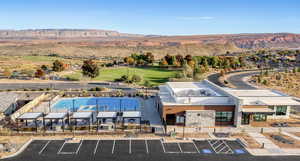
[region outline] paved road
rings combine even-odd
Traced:
[[[125,89],[130,89],[123,85],[110,85],[107,83],[77,83],[75,82],[65,83],[61,82],[63,83],[0,83],[0,89],[4,90],[11,89],[11,90],[18,89],[42,89],[48,88],[60,90],[73,89],[88,89],[98,87],[102,87],[118,89],[120,88]]]
[[[204,141],[197,141],[194,143],[162,143],[158,140],[131,140],[133,141],[127,140],[85,140],[79,143],[66,143],[62,140],[54,140],[50,141],[44,140],[32,142],[23,152],[15,157],[3,160],[5,161],[94,161],[98,160],[107,161],[202,161],[200,160],[207,161],[300,161],[300,156],[253,156],[247,153],[242,154],[238,153],[228,154],[216,154],[212,148],[211,148],[209,143]],[[243,150],[243,148],[234,144],[229,144],[228,142],[229,147],[222,145],[221,147],[231,148],[233,150],[237,148]],[[213,152],[208,154],[207,151]]]
[[[242,73],[233,75],[227,78],[227,81],[231,83],[233,85],[240,89],[254,89],[256,88],[248,84],[243,81],[243,78],[254,74],[259,74],[259,72],[257,71],[249,71],[249,73]],[[219,81],[220,74],[218,73],[214,73],[216,74],[212,74],[207,77],[208,80],[222,87],[226,87],[223,83]],[[244,71],[231,71],[233,72],[229,72],[229,74],[237,73],[242,72],[246,72]]]
[[[245,82],[244,81],[243,79],[246,77],[256,74],[258,74],[261,72],[248,72],[250,73],[246,73],[236,74],[231,76],[227,78],[227,81],[236,87],[236,88],[241,89],[256,89],[256,88],[252,86]]]
[[[218,73],[214,73],[216,74],[212,74],[207,77],[207,81],[208,80],[213,83],[219,85],[217,86],[225,87],[224,84],[219,81],[220,74]]]

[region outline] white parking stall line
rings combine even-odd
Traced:
[[[43,147],[39,152],[39,155],[43,152],[51,141],[50,139]]]
[[[79,145],[77,149],[75,154],[77,155],[81,146],[82,146],[83,140],[81,140]]]
[[[96,154],[100,140],[98,138],[96,145],[94,149],[94,156]]]
[[[193,144],[198,153],[200,153],[200,152],[194,141],[193,140]]]
[[[181,147],[179,143],[177,141],[177,144],[181,153],[183,152]]]
[[[115,144],[116,140],[114,140],[112,150],[112,155],[114,152]]]
[[[148,155],[149,154],[149,150],[147,140],[145,140],[146,151]]]
[[[57,154],[61,154],[61,152],[66,142],[66,140],[62,145],[57,153]]]
[[[131,138],[129,141],[129,154],[131,154]]]
[[[164,142],[163,144],[162,140],[160,140],[164,153],[166,153],[165,147],[164,146]]]
[[[211,144],[211,140],[207,140],[210,145],[214,151],[216,153],[217,153],[212,143]]]

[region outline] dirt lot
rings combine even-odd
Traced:
[[[295,135],[299,137],[300,137],[300,132],[295,132],[297,133],[292,133]]]
[[[285,122],[287,123],[289,127],[300,127],[300,121],[299,119],[295,119],[291,118],[289,119],[273,120],[268,120],[265,122],[251,122],[251,126],[256,127],[272,127],[273,122],[274,123]]]
[[[232,134],[231,137],[236,138],[240,138],[244,139],[247,143],[248,144],[248,148],[252,148],[254,149],[261,148],[261,145],[257,142],[251,137],[246,133],[235,133],[237,134]]]
[[[273,142],[273,143],[282,148],[296,149],[300,148],[300,141],[292,138],[288,136],[278,133],[264,133],[263,135],[265,136]],[[281,143],[283,142],[278,141],[271,137],[272,135],[276,135],[281,136],[285,139],[290,140],[288,141],[293,141],[293,144]]]

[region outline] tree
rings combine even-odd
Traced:
[[[179,54],[175,56],[177,61],[178,62],[179,62],[182,67],[184,61],[184,57],[180,54]]]
[[[64,70],[65,70],[65,68],[64,63],[58,60],[55,60],[53,63],[52,70],[56,72],[60,72]]]
[[[146,55],[146,60],[145,61],[150,64],[153,64],[154,60],[154,56],[151,52],[147,52]]]
[[[170,55],[168,54],[163,58],[167,61],[168,65],[173,65],[173,57]]]
[[[127,63],[130,65],[134,65],[135,64],[135,60],[131,57],[128,57],[127,59]]]
[[[43,71],[48,71],[49,69],[47,65],[42,65],[41,68]]]
[[[136,82],[137,83],[142,81],[142,77],[138,75],[134,74],[131,79],[133,81],[131,82]]]
[[[214,69],[215,68],[219,65],[219,61],[218,57],[214,56],[213,56],[211,60],[211,65]]]
[[[160,65],[165,66],[169,65],[168,64],[168,62],[164,59],[163,58],[160,62]]]
[[[35,77],[40,78],[44,77],[45,75],[45,74],[44,70],[40,69],[37,69],[35,73]]]
[[[186,55],[185,57],[185,61],[186,59],[188,63],[190,61],[194,58],[190,55]]]
[[[82,69],[82,73],[83,75],[91,78],[95,78],[96,77],[100,75],[98,74],[100,74],[98,65],[93,61],[91,60],[87,60],[83,62]]]
[[[192,78],[193,76],[193,72],[194,72],[192,68],[188,65],[186,61],[185,61],[183,65],[183,73],[185,77],[187,77]]]

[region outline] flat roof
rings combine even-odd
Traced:
[[[39,112],[27,112],[29,113],[25,113],[18,117],[18,119],[36,119],[42,116],[43,113]]]
[[[97,118],[115,118],[117,116],[117,112],[99,112],[97,116]]]
[[[291,97],[243,97],[241,98],[243,101],[243,105],[285,105],[296,106],[300,106],[300,102],[297,101]]]
[[[263,97],[261,96],[270,97],[276,97],[289,96],[278,91],[273,90],[261,89],[251,89],[247,90],[233,89],[225,88],[226,91],[236,96],[241,97]]]
[[[67,113],[65,112],[51,112],[53,113],[49,113],[43,118],[48,119],[62,119],[66,117],[67,115]]]
[[[141,112],[139,111],[124,111],[122,117],[127,118],[137,118],[141,117]]]
[[[215,90],[209,85],[203,82],[167,82],[166,84],[174,93],[177,97],[186,96],[193,96],[197,97],[206,96],[222,96],[220,93]]]
[[[74,112],[72,116],[72,118],[77,119],[84,119],[91,118],[92,114],[92,112]]]

